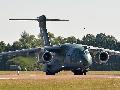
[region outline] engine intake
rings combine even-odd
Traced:
[[[106,52],[101,51],[103,52],[98,52],[95,57],[95,61],[98,63],[106,63],[107,62],[109,58],[109,54]]]
[[[45,52],[43,55],[43,60],[46,61],[50,61],[52,58],[52,54],[49,52]]]

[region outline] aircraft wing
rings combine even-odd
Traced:
[[[88,47],[90,52],[92,53],[103,52],[107,52],[110,56],[113,55],[120,55],[120,51],[118,51],[107,49],[97,47],[89,46]]]
[[[96,47],[84,45],[81,45],[85,48],[88,49],[91,55],[93,60],[97,63],[105,63],[109,60],[110,56],[115,55],[120,56],[120,51],[117,51],[103,48]]]
[[[52,46],[46,46],[44,47],[40,48],[42,47],[36,48],[25,49],[13,51],[4,52],[0,53],[0,59],[8,58],[6,59],[11,58],[18,56],[25,55],[29,55],[33,53],[34,54],[35,54],[40,64],[41,63],[46,63],[41,57],[46,53],[51,52],[56,53],[60,52],[60,47],[58,46],[50,47]]]
[[[0,53],[0,57],[5,56],[13,56],[22,55],[26,53],[40,53],[42,50],[42,48],[31,48],[29,49],[25,49],[13,51],[4,52]]]
[[[120,51],[117,51],[103,48],[96,47],[84,45],[81,45],[84,47],[90,50],[89,51],[89,52],[95,54],[99,52],[107,52],[110,56],[113,55],[120,55]]]

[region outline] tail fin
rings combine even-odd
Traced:
[[[35,20],[39,22],[40,32],[41,36],[40,34],[42,40],[44,44],[44,46],[50,46],[51,45],[49,40],[48,33],[46,27],[46,21],[70,21],[68,20],[53,19],[46,19],[45,15],[43,15],[38,17],[36,18],[38,19],[8,19],[11,20]]]

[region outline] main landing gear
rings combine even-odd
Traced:
[[[74,74],[75,75],[86,75],[87,70],[72,70],[72,71]]]

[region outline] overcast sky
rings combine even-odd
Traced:
[[[29,33],[37,36],[39,32],[38,22],[32,21],[10,21],[7,19],[12,18],[35,18],[39,16],[44,14],[48,18],[52,18],[67,19],[71,20],[68,22],[49,22],[47,23],[47,27],[48,31],[54,33],[56,37],[57,36],[64,36],[62,37],[74,36],[81,39],[83,36],[90,33],[95,35],[99,33],[104,33],[107,35],[112,35],[116,37],[116,39],[120,40],[120,0],[0,0],[0,41],[5,41],[5,43],[12,43],[20,38],[20,35],[24,30]],[[85,30],[83,29],[86,28]]]

